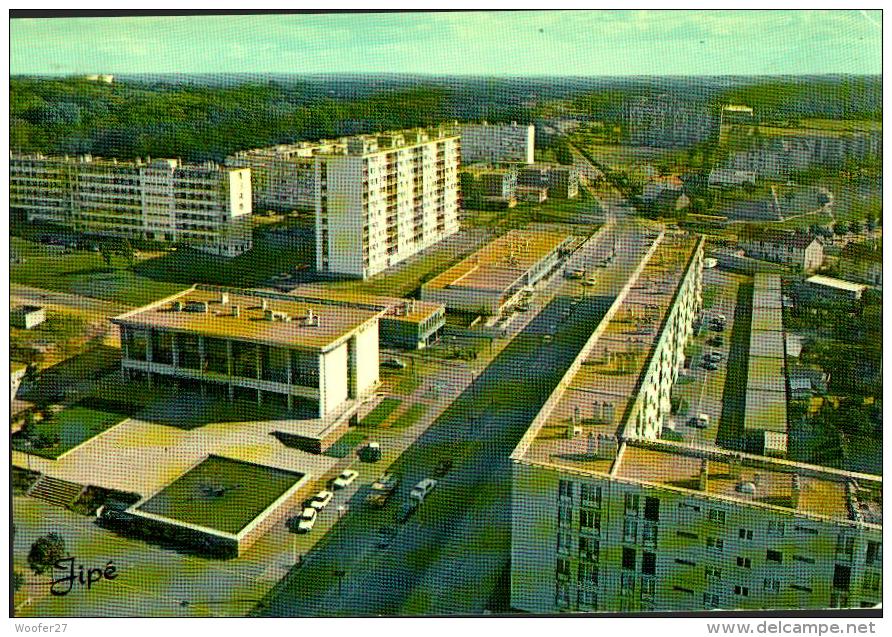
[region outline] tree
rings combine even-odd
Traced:
[[[862,223],[858,220],[852,220],[849,225],[850,231],[851,232],[856,234],[862,232]]]
[[[835,234],[841,236],[847,234],[849,231],[849,227],[847,223],[843,221],[840,221],[833,225],[833,230]]]
[[[99,245],[100,254],[107,267],[111,265],[113,253],[110,243],[106,241],[102,241]]]
[[[32,545],[27,558],[29,566],[34,573],[41,574],[50,569],[60,560],[64,558],[66,553],[65,544],[62,536],[54,532],[50,533],[37,539]]]
[[[13,572],[12,577],[11,584],[14,592],[18,592],[25,584],[25,580],[24,576],[21,572],[17,570]]]
[[[121,243],[118,253],[124,258],[128,265],[128,266],[132,267],[135,261],[135,252],[129,240],[125,238]]]
[[[29,410],[25,412],[23,425],[20,430],[20,435],[29,440],[34,438],[36,434],[33,411]]]

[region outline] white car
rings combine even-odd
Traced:
[[[334,480],[333,485],[334,489],[340,489],[345,488],[354,482],[359,475],[357,471],[348,469],[344,471]]]
[[[438,482],[436,479],[428,478],[415,485],[410,493],[410,498],[423,502],[429,493],[437,486]]]
[[[309,506],[317,511],[322,509],[330,503],[334,495],[332,491],[324,490],[316,494],[312,499]]]
[[[312,529],[316,522],[317,516],[317,509],[310,507],[308,507],[303,510],[298,523],[298,531],[304,533],[308,532]]]

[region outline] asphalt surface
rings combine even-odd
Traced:
[[[384,509],[374,511],[362,503],[367,490],[358,490],[350,504],[351,513],[340,520],[304,559],[303,565],[293,569],[252,612],[264,616],[323,616],[481,614],[508,562],[510,551],[510,453],[605,312],[645,250],[646,242],[625,220],[604,234],[611,246],[614,231],[622,248],[609,266],[599,269],[597,285],[583,288],[578,282],[561,281],[559,293],[505,348],[477,378],[391,467],[402,479],[398,490]],[[437,462],[448,456],[454,465],[413,515],[400,522],[401,508],[414,484],[433,475]],[[590,255],[578,254],[575,259],[590,259]]]

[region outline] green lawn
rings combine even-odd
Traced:
[[[44,448],[35,448],[25,445],[22,436],[13,437],[13,447],[18,450],[27,452],[47,458],[54,459],[128,418],[126,414],[76,405],[66,409],[44,421],[35,423],[35,432],[37,436],[44,434],[51,436],[59,436],[60,440],[58,444]]]
[[[384,422],[403,401],[397,398],[387,397],[382,400],[359,424],[363,426],[378,426]]]
[[[392,427],[396,429],[403,428],[407,428],[415,424],[427,411],[427,405],[421,403],[417,403],[412,405],[392,422]]]
[[[206,460],[177,479],[142,505],[139,510],[187,523],[213,528],[228,533],[237,533],[302,478],[303,474],[211,455]]]
[[[360,430],[352,429],[346,433],[325,451],[324,455],[337,458],[343,458],[350,454],[358,445],[364,441],[366,437],[366,433]]]
[[[25,263],[10,263],[10,281],[14,283],[117,302],[133,306],[143,305],[172,294],[183,289],[184,285],[154,280],[142,276],[127,268],[119,256],[114,258],[110,267],[106,265],[100,254],[86,251],[78,251],[71,254],[54,253],[41,246],[17,237],[11,237],[11,247],[16,255],[25,258]]]

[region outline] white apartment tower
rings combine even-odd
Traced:
[[[227,257],[235,256],[251,249],[251,178],[249,169],[227,169],[211,163],[200,165],[182,165],[174,159],[123,161],[95,158],[89,155],[77,157],[46,157],[42,155],[10,155],[10,209],[23,212],[27,220],[64,226],[85,234],[190,244],[197,249]]]
[[[316,221],[316,264],[318,272],[335,276],[370,277],[396,264],[458,231],[460,143],[458,135],[441,128],[433,130],[416,130],[352,137],[315,155]]]
[[[533,125],[518,125],[516,121],[509,124],[491,124],[484,122],[480,124],[467,124],[461,126],[462,162],[468,164],[477,162],[496,163],[508,162],[530,164],[534,162],[534,143],[535,129]]]

